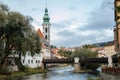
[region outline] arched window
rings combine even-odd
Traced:
[[[47,32],[47,27],[45,30],[46,34]]]
[[[48,26],[48,32],[50,32],[50,28]]]
[[[47,35],[45,35],[45,39],[47,39]]]

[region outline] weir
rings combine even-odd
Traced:
[[[80,59],[76,57],[75,59],[74,57],[74,72],[81,72],[80,64],[79,60]]]

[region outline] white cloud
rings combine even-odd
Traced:
[[[114,27],[114,13],[112,9],[111,9],[113,5],[109,5],[108,2],[113,2],[113,0],[92,0],[94,1],[86,0],[69,0],[69,2],[66,0],[62,0],[58,1],[54,0],[48,0],[48,9],[50,18],[51,26],[51,44],[53,44],[57,46],[63,46],[67,47],[72,46],[79,46],[84,44],[100,42],[111,40],[113,40],[113,31],[109,29],[112,27],[113,25]],[[30,0],[25,1],[26,5],[24,6],[17,6],[24,3],[24,1],[15,1],[11,2],[8,0],[3,1],[8,4],[9,4],[10,8],[14,9],[12,10],[17,10],[26,15],[28,15],[32,16],[34,20],[32,24],[35,27],[36,31],[39,27],[42,31],[42,18],[44,15],[45,1],[43,0],[36,1]]]

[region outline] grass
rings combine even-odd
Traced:
[[[102,80],[98,78],[96,79],[90,77],[86,80]]]
[[[8,74],[4,75],[0,75],[0,79],[11,77],[17,77],[29,75],[41,73],[47,72],[46,71],[45,69],[44,71],[40,68],[30,68],[26,67],[24,71],[18,71],[12,72]]]

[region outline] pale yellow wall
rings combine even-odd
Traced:
[[[115,47],[115,45],[111,45],[109,46],[105,46],[104,48],[104,52],[106,56],[111,55],[112,55],[116,54]]]

